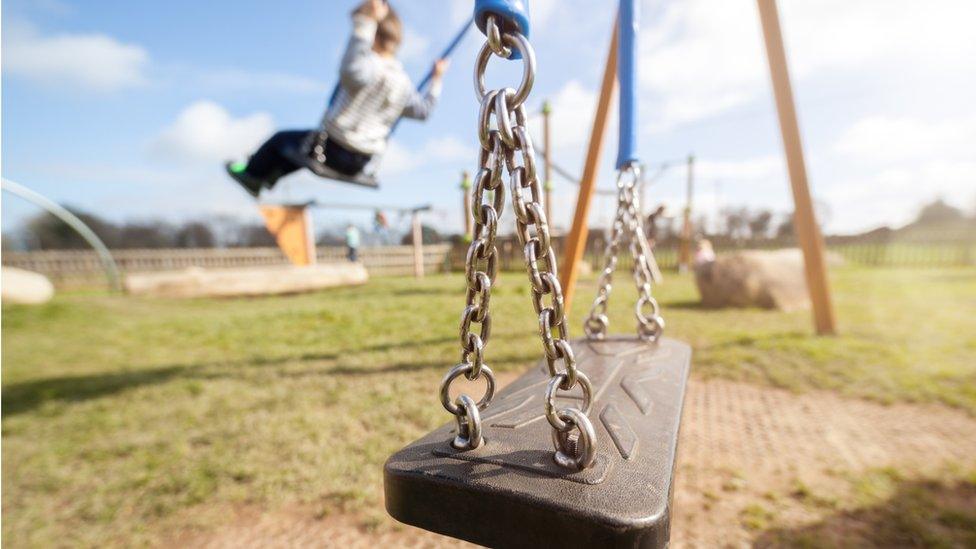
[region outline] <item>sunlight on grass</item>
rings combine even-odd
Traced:
[[[45,307],[3,307],[3,534],[10,545],[93,545],[150,543],[197,505],[251,503],[269,506],[298,502],[319,506],[324,513],[340,509],[380,512],[382,463],[390,452],[449,419],[434,396],[440,376],[459,358],[457,322],[463,302],[463,277],[454,274],[412,279],[374,279],[367,287],[340,289],[309,295],[258,299],[162,301],[88,293],[61,295]],[[729,378],[799,390],[825,389],[886,402],[904,401],[939,402],[976,413],[976,270],[841,270],[833,278],[841,336],[812,339],[808,312],[783,313],[755,310],[701,310],[690,278],[671,275],[657,291],[666,315],[669,334],[693,343],[695,376]],[[503,274],[493,296],[493,329],[486,360],[497,371],[521,372],[542,355],[524,275]],[[612,301],[612,331],[632,333],[632,290],[621,276]],[[591,278],[581,284],[573,313],[574,335],[596,287]]]

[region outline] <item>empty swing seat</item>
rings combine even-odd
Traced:
[[[384,466],[386,508],[394,518],[411,525],[491,547],[665,547],[669,542],[673,482],[680,421],[691,356],[690,346],[667,337],[652,345],[631,337],[576,341],[571,342],[579,367],[592,381],[594,393],[590,417],[597,432],[598,454],[592,467],[575,473],[554,463],[551,429],[543,413],[543,395],[550,378],[544,361],[499,393],[483,414],[485,444],[474,450],[461,452],[451,447],[455,422],[440,428],[393,455]],[[582,397],[578,389],[563,401],[579,403]]]

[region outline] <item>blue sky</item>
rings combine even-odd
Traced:
[[[54,199],[116,220],[153,218],[175,220],[229,216],[259,221],[253,203],[221,174],[220,159],[243,155],[275,129],[316,125],[334,80],[338,58],[347,38],[352,1],[210,2],[171,1],[167,3],[52,0],[9,0],[3,3],[2,175],[31,187]],[[942,197],[971,211],[976,203],[976,109],[976,43],[968,26],[976,19],[976,4],[966,0],[817,0],[780,0],[815,198],[825,206],[827,230],[848,231],[908,221],[921,201]],[[648,163],[694,155],[699,159],[697,204],[706,212],[737,204],[787,211],[790,199],[753,0],[645,0],[641,41],[641,154]],[[436,209],[428,221],[449,231],[460,228],[459,172],[475,166],[477,147],[471,68],[479,37],[473,32],[456,54],[437,113],[427,124],[403,123],[382,165],[383,189],[374,192],[321,181],[303,173],[288,179],[270,200],[317,200],[405,205],[432,203]],[[540,72],[529,106],[534,109],[547,97],[555,103],[555,157],[568,170],[580,170],[614,10],[612,2],[533,0],[533,36]],[[408,72],[418,78],[470,12],[471,0],[394,0],[406,24],[407,37],[402,56]],[[672,167],[649,189],[649,202],[665,201],[675,213],[682,205],[684,171]],[[554,224],[565,229],[571,217],[576,189],[558,180]],[[36,211],[16,198],[3,196],[3,227],[8,230]],[[517,82],[518,66],[492,61],[491,82]],[[318,212],[318,226],[362,220],[367,214]],[[613,135],[609,137],[601,185],[610,185]],[[610,219],[611,200],[599,199],[593,221]]]

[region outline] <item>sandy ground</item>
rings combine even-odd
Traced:
[[[674,506],[672,545],[678,547],[706,547],[763,545],[765,524],[798,529],[822,521],[838,510],[809,503],[811,497],[843,499],[857,473],[893,466],[904,476],[933,474],[952,464],[976,464],[976,419],[961,412],[937,405],[898,404],[889,406],[841,397],[827,391],[799,394],[734,382],[693,380],[690,384],[682,430]],[[317,518],[308,510],[300,508],[270,512],[253,509],[236,509],[225,512],[223,525],[213,530],[176,533],[172,544],[187,547],[459,547],[467,544],[395,523],[391,518],[367,529],[361,516],[342,515]]]

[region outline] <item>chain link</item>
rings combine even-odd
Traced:
[[[641,181],[641,170],[636,164],[630,164],[621,169],[617,179],[618,198],[616,214],[612,225],[610,239],[604,253],[604,267],[599,277],[597,293],[589,314],[584,323],[584,331],[590,339],[605,339],[609,326],[608,305],[612,287],[613,275],[617,265],[619,252],[625,236],[629,238],[629,250],[633,259],[633,276],[638,292],[638,297],[635,308],[635,316],[637,320],[637,334],[642,340],[654,342],[662,336],[665,324],[660,312],[660,308],[651,291],[653,279],[649,259],[651,252],[644,233],[638,186]],[[645,313],[646,307],[650,307],[649,313]]]
[[[502,33],[494,17],[489,17],[486,28],[486,39],[475,64],[475,90],[481,103],[478,118],[478,137],[481,145],[480,164],[472,192],[473,240],[467,255],[465,269],[467,285],[466,306],[461,316],[460,338],[462,349],[461,362],[448,373],[441,385],[441,404],[456,417],[457,434],[452,445],[461,450],[475,449],[481,444],[481,421],[479,412],[489,405],[494,391],[494,378],[484,359],[491,327],[490,294],[497,272],[497,253],[494,243],[504,203],[503,171],[507,173],[518,239],[523,249],[530,284],[532,303],[539,320],[539,331],[551,379],[545,395],[545,416],[552,426],[556,463],[572,469],[583,469],[593,464],[596,453],[596,441],[592,424],[587,416],[592,398],[592,387],[587,377],[578,370],[574,354],[569,342],[563,295],[557,272],[557,263],[543,201],[543,190],[538,176],[534,147],[526,126],[528,118],[524,104],[531,91],[536,71],[534,51],[525,37],[518,33]],[[523,77],[518,89],[507,88],[488,90],[485,84],[485,73],[491,56],[508,58],[513,48],[522,55]],[[468,395],[461,395],[452,403],[449,397],[450,385],[461,374],[471,381],[485,375],[488,385],[484,397],[477,403]],[[572,390],[578,385],[583,389],[583,410],[574,407],[556,408],[558,392]]]

